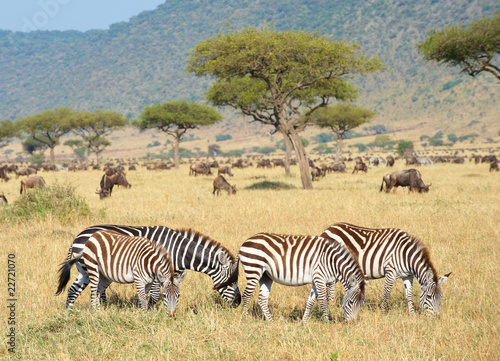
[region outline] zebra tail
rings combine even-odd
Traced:
[[[73,265],[80,260],[83,255],[83,250],[82,252],[75,257],[75,258],[68,260],[67,260],[61,264],[61,266],[59,270],[59,281],[58,288],[55,294],[56,296],[62,293],[70,279],[70,271]]]
[[[382,183],[380,189],[380,193],[383,189],[383,188],[385,180],[383,178]]]

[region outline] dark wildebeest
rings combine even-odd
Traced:
[[[218,169],[218,175],[223,174],[228,174],[229,176],[233,176],[232,171],[231,173],[231,168],[229,166],[225,166]]]
[[[388,166],[393,167],[393,166],[395,162],[394,156],[390,155],[386,157],[387,162],[386,166]]]
[[[8,204],[8,203],[7,199],[3,193],[1,194],[0,195],[0,205],[3,204]]]
[[[490,167],[489,171],[491,172],[492,171],[499,171],[498,161],[496,160],[495,160],[490,163]]]
[[[21,194],[29,188],[39,187],[42,188],[46,188],[47,186],[43,178],[39,176],[34,176],[36,177],[31,177],[21,180],[20,185],[20,194]]]
[[[421,175],[419,171],[415,169],[411,169],[392,173],[390,176],[390,182],[387,186],[387,193],[394,187],[402,186],[403,187],[409,187],[409,191],[411,192],[416,190],[420,193],[424,192],[428,192],[431,184],[425,185],[422,180]]]
[[[0,168],[0,179],[2,179],[6,182],[8,182],[10,178],[7,175],[7,171],[6,173],[7,166],[4,166]]]
[[[257,162],[257,168],[265,168],[263,167],[271,168],[273,167],[269,159],[263,159]]]
[[[26,168],[18,170],[15,171],[16,175],[16,179],[20,176],[28,176],[32,174],[37,174],[37,173],[36,169],[29,167],[27,168]]]
[[[127,180],[123,173],[119,172],[111,176],[104,174],[100,181],[100,185],[101,189],[96,191],[96,194],[99,194],[101,200],[102,199],[111,195],[114,185],[121,186],[127,188],[131,188],[131,184]]]
[[[314,166],[315,167],[310,167],[311,169],[311,173],[312,181],[316,181],[320,179],[318,178],[323,175],[323,174],[322,170],[318,167]]]
[[[280,166],[285,167],[285,163],[283,159],[272,159],[271,162],[273,163],[273,167]]]
[[[199,174],[208,175],[212,175],[211,169],[210,168],[207,164],[203,163],[198,163],[198,164],[190,166],[190,175],[194,174],[196,176]]]
[[[228,195],[232,194],[236,194],[236,186],[232,185],[230,185],[227,181],[222,175],[219,175],[214,179],[213,184],[213,188],[214,186],[213,192],[214,196],[217,191],[217,195],[219,196],[222,190],[226,190],[228,193]]]
[[[367,173],[368,168],[366,164],[364,163],[356,163],[353,170],[352,174],[356,173],[357,175],[358,171],[365,171],[363,172]]]
[[[338,172],[345,173],[346,171],[346,164],[343,162],[339,162],[341,163],[335,163],[328,165],[328,169],[334,172]]]

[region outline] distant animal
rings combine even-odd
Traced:
[[[272,162],[268,159],[261,159],[261,160],[257,162],[257,168],[271,168],[274,166],[270,163]]]
[[[21,180],[20,183],[20,193],[21,195],[24,191],[25,193],[28,188],[40,187],[38,188],[46,188],[47,186],[44,180],[41,176],[35,176],[33,177],[29,177]]]
[[[0,205],[3,204],[8,204],[8,201],[5,195],[3,193],[1,194],[0,195]]]
[[[81,262],[87,270],[91,289],[91,303],[95,308],[99,308],[100,293],[113,282],[125,284],[135,283],[142,310],[147,312],[148,306],[146,294],[153,283],[157,278],[161,283],[163,288],[163,302],[169,316],[174,316],[180,293],[179,284],[185,276],[185,272],[174,280],[174,270],[171,257],[165,248],[160,244],[143,237],[129,236],[108,230],[103,230],[95,233],[88,239],[82,251],[75,257],[62,263],[59,272],[59,283],[56,295],[60,294],[65,289],[70,277],[70,269],[76,262]]]
[[[249,304],[256,286],[260,285],[258,303],[267,321],[273,320],[268,307],[268,301],[273,281],[290,286],[298,286],[308,284],[313,284],[303,317],[303,322],[309,318],[310,311],[317,298],[319,298],[325,322],[329,320],[328,313],[327,284],[341,282],[345,288],[346,292],[343,301],[344,314],[347,320],[355,319],[361,307],[365,301],[365,281],[359,265],[349,251],[343,246],[315,236],[300,236],[282,235],[267,233],[259,233],[249,238],[242,244],[238,255],[247,280],[247,284],[242,297],[244,309],[248,309]]]
[[[357,175],[358,171],[365,171],[363,172],[367,173],[368,168],[366,164],[362,162],[363,163],[356,163],[353,170],[352,174],[356,173]]]
[[[214,179],[213,184],[213,194],[215,195],[217,191],[217,195],[219,196],[222,190],[226,190],[228,193],[228,195],[232,194],[236,194],[236,186],[232,185],[230,185],[227,181],[222,175],[219,175]]]
[[[420,307],[430,313],[439,313],[440,301],[443,295],[440,287],[452,273],[449,273],[439,278],[430,258],[429,251],[421,241],[402,230],[396,228],[374,229],[361,227],[346,223],[336,223],[328,227],[322,234],[321,237],[346,246],[358,261],[360,267],[366,279],[374,279],[385,278],[384,292],[382,305],[385,310],[395,280],[399,278],[403,279],[409,313],[414,314],[412,283],[414,277],[421,284]],[[328,289],[333,291],[334,284]]]
[[[419,165],[424,165],[429,166],[434,165],[434,162],[428,158],[426,157],[420,157],[416,158],[416,164]]]
[[[271,161],[273,165],[273,167],[280,166],[285,167],[285,163],[283,159],[272,159]]]
[[[190,175],[194,174],[194,176],[197,176],[198,174],[207,175],[212,175],[212,173],[210,167],[204,163],[198,163],[198,164],[190,166]]]
[[[3,181],[7,182],[11,179],[7,176],[7,170],[8,166],[2,166],[4,167],[0,167],[0,179],[4,180]]]
[[[429,191],[429,188],[432,184],[425,185],[422,179],[421,175],[419,171],[415,169],[410,169],[392,173],[390,176],[390,181],[387,185],[386,192],[389,193],[392,188],[400,186],[405,187],[409,187],[409,192],[417,191],[420,193],[425,193]]]
[[[100,184],[101,189],[96,189],[96,194],[99,194],[101,200],[102,199],[111,196],[114,185],[121,186],[127,188],[131,188],[132,185],[128,182],[124,174],[120,172],[114,174],[111,176],[104,174],[101,179]]]
[[[493,160],[490,164],[490,170],[489,168],[490,173],[492,171],[499,171],[498,161],[497,160]]]
[[[390,155],[386,157],[387,162],[386,166],[388,166],[393,167],[395,163],[395,160],[393,156],[391,155]]]
[[[327,166],[327,169],[331,171],[336,172],[345,173],[346,171],[346,164],[343,162],[339,162],[341,163],[333,163]]]
[[[29,167],[27,168],[22,169],[18,170],[15,170],[16,178],[16,179],[20,176],[28,176],[32,174],[37,174],[37,170],[33,168]]]
[[[226,174],[230,176],[234,176],[231,171],[231,168],[229,166],[225,166],[218,169],[218,175],[222,174]]]
[[[312,181],[316,181],[320,179],[318,178],[324,174],[320,168],[316,166],[312,167],[310,167],[311,171],[311,173]]]
[[[213,289],[217,291],[226,302],[236,306],[240,305],[241,297],[238,285],[238,260],[231,254],[229,250],[219,243],[200,233],[189,229],[175,230],[161,226],[133,226],[111,225],[95,225],[85,229],[76,236],[72,242],[67,255],[66,262],[77,256],[84,248],[88,240],[95,232],[103,230],[112,230],[128,236],[142,236],[160,244],[172,255],[172,261],[176,273],[181,273],[187,269],[206,274],[213,280]],[[66,308],[72,308],[75,301],[89,283],[89,278],[86,268],[81,263],[77,263],[77,268],[79,273],[77,278],[68,290]],[[151,287],[150,305],[154,305],[159,299],[160,285],[156,280]],[[106,293],[103,289],[100,296],[104,304],[106,299]],[[196,249],[205,251],[201,252],[187,252]]]

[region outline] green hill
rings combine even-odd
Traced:
[[[377,111],[377,117],[374,121],[395,130],[416,124],[438,124],[449,129],[466,129],[472,120],[496,134],[500,127],[497,120],[500,108],[495,99],[499,95],[498,86],[492,76],[482,75],[475,79],[458,74],[458,70],[426,64],[417,53],[416,46],[430,31],[450,24],[467,23],[482,16],[491,16],[500,9],[500,2],[493,0],[476,1],[458,0],[452,1],[350,0],[277,0],[273,2],[242,0],[203,1],[199,0],[169,1],[152,11],[143,12],[129,21],[113,24],[109,30],[77,31],[39,31],[28,33],[0,31],[0,119],[24,116],[58,106],[71,106],[77,109],[106,109],[119,111],[130,118],[137,116],[144,106],[173,99],[201,100],[210,80],[197,78],[184,72],[188,52],[198,41],[215,35],[228,20],[235,29],[271,23],[279,30],[296,29],[317,30],[324,34],[331,34],[333,40],[343,40],[360,44],[364,52],[380,56],[389,70],[371,78],[352,80],[361,88],[359,104]]]

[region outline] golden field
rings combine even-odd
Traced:
[[[148,171],[143,168],[126,173],[132,189],[114,189],[112,197],[101,201],[95,193],[102,171],[72,172],[39,172],[49,185],[70,185],[89,204],[89,215],[52,216],[18,220],[4,217],[0,229],[2,269],[1,273],[2,339],[0,358],[19,360],[397,360],[500,360],[499,301],[500,283],[497,279],[499,271],[500,172],[490,173],[487,164],[442,164],[419,168],[425,183],[433,183],[429,194],[410,194],[401,188],[395,195],[379,192],[382,176],[390,171],[407,169],[400,159],[392,170],[383,166],[370,168],[367,174],[351,175],[353,163],[347,163],[347,174],[330,174],[314,184],[314,190],[302,191],[298,167],[292,165],[292,176],[286,177],[283,169],[233,169],[234,177],[225,177],[239,189],[235,196],[212,196],[212,182],[215,176],[188,176],[188,164],[182,164],[179,170]],[[145,314],[135,307],[137,297],[133,285],[112,284],[108,292],[109,306],[98,311],[91,310],[88,289],[84,291],[71,312],[65,309],[66,294],[55,297],[58,266],[65,258],[73,237],[89,225],[108,223],[134,225],[162,225],[174,228],[190,227],[222,243],[236,255],[241,244],[249,237],[261,231],[290,234],[320,234],[330,223],[343,221],[371,228],[398,227],[418,237],[428,246],[438,274],[453,273],[442,288],[444,293],[440,314],[434,317],[419,313],[414,318],[408,315],[402,281],[397,281],[391,295],[388,313],[382,312],[378,305],[382,298],[383,280],[370,281],[366,293],[366,303],[355,322],[345,323],[341,303],[344,290],[337,283],[336,302],[330,305],[330,323],[321,322],[319,305],[315,305],[313,316],[306,324],[299,321],[311,287],[287,287],[274,283],[269,304],[275,320],[271,322],[264,321],[254,293],[249,315],[243,315],[241,307],[231,308],[223,304],[208,276],[190,271],[181,286],[181,296],[176,319],[168,319],[162,305]],[[16,310],[16,354],[8,353],[8,308],[7,264],[9,255],[15,255]],[[13,179],[0,185],[10,203],[5,212],[19,199],[19,181]],[[262,181],[288,183],[293,189],[248,189]],[[414,301],[418,310],[419,284],[414,282]],[[245,277],[240,273],[240,291],[245,289]],[[76,268],[72,269],[72,281],[76,276]]]

